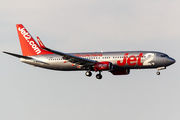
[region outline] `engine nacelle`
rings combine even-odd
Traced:
[[[114,75],[128,75],[130,73],[130,69],[122,69],[118,70],[114,70],[110,72]]]
[[[94,68],[95,71],[110,70],[113,70],[113,66],[111,62],[107,62],[106,61],[102,62],[99,62],[95,63]]]

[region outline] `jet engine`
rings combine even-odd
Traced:
[[[130,73],[130,69],[121,69],[119,70],[113,70],[110,72],[114,75],[128,75]]]
[[[111,62],[107,62],[105,61],[103,62],[98,62],[94,64],[94,70],[97,71],[110,70],[110,71],[113,70],[113,66]]]

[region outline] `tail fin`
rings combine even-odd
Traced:
[[[50,54],[54,54],[50,52],[45,50],[41,49],[39,46],[30,34],[25,28],[22,24],[18,24],[16,25],[19,38],[21,46],[23,56],[30,56],[39,55]]]

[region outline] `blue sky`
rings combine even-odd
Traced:
[[[47,70],[30,66],[20,62],[19,59],[0,53],[0,59],[1,68],[0,71],[0,120],[41,120],[57,119],[70,120],[101,120],[120,120],[157,120],[161,119],[166,120],[175,120],[180,119],[180,102],[180,91],[179,87],[180,85],[178,72],[180,67],[178,62],[180,58],[178,55],[179,48],[180,30],[180,7],[180,1],[176,0],[155,0],[150,1],[146,0],[93,0],[89,1],[85,0],[80,0],[76,1],[70,0],[55,0],[47,1],[33,0],[29,1],[23,0],[10,1],[1,0],[0,9],[0,34],[0,45],[1,51],[7,51],[21,54],[21,50],[15,24],[23,24],[35,39],[38,35],[45,45],[56,50],[64,52],[79,52],[116,51],[149,50],[163,52],[176,59],[176,63],[165,70],[162,70],[160,76],[156,76],[156,69],[150,70],[132,70],[129,76],[114,76],[108,72],[103,72],[103,79],[98,81],[95,77],[95,72],[91,78],[84,76],[85,71],[81,72],[67,72]]]

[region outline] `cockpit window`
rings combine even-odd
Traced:
[[[162,55],[160,56],[162,57],[167,57],[169,56],[164,54]]]

